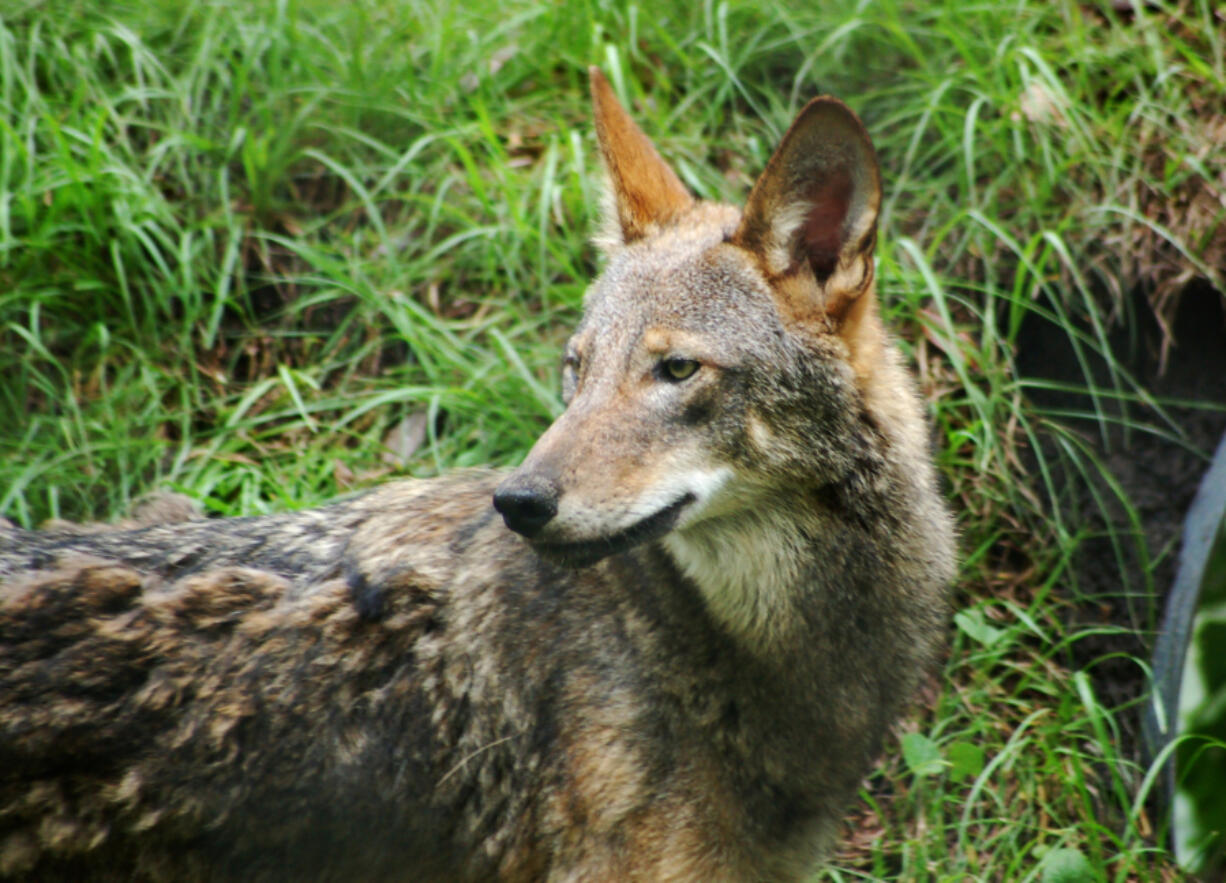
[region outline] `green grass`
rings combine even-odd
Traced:
[[[479,0],[448,6],[411,0],[108,3],[8,1],[0,10],[0,416],[0,514],[18,523],[115,517],[151,487],[176,487],[222,515],[305,506],[392,475],[516,461],[559,408],[555,365],[597,260],[590,246],[598,179],[586,97],[585,66],[599,63],[690,187],[703,197],[741,200],[801,102],[822,91],[842,95],[862,114],[877,144],[887,179],[878,275],[887,312],[916,365],[939,432],[939,460],[961,523],[965,563],[949,664],[933,694],[868,784],[830,879],[1040,880],[1075,849],[1103,880],[1166,880],[1177,876],[1147,795],[1153,781],[1121,727],[1133,709],[1111,707],[1095,693],[1097,660],[1074,670],[1075,648],[1102,628],[1070,625],[1082,597],[1067,562],[1092,529],[1063,505],[1084,486],[1094,507],[1123,510],[1131,528],[1111,531],[1123,591],[1144,599],[1158,551],[1144,547],[1138,515],[1089,443],[1136,432],[1181,437],[1178,421],[1131,376],[1111,332],[1137,323],[1131,292],[1142,290],[1163,317],[1188,278],[1207,278],[1224,291],[1222,236],[1204,182],[1221,181],[1226,32],[1208,0],[1146,5],[1123,17],[1101,2],[929,3],[538,3]],[[1016,371],[1025,324],[1059,327],[1085,372],[1076,414],[1035,405],[1046,382]],[[1143,603],[1120,629],[1155,627],[1153,604]],[[395,428],[425,427],[419,445],[397,445]]]

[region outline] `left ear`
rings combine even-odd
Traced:
[[[597,136],[608,179],[608,195],[611,205],[606,206],[605,229],[598,241],[607,248],[630,243],[673,221],[692,206],[693,198],[677,176],[661,157],[654,146],[618,101],[610,85],[598,68],[592,66],[589,70]]]
[[[810,272],[823,292],[822,304],[816,306],[837,321],[870,285],[873,274],[872,260],[881,195],[880,173],[872,143],[857,116],[843,103],[829,96],[812,100],[798,115],[752,190],[733,242],[754,254],[765,273],[773,279]]]

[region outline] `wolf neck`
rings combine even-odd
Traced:
[[[806,536],[805,525],[796,519],[794,509],[783,514],[773,507],[763,512],[743,513],[705,522],[692,529],[669,534],[662,543],[680,570],[697,585],[711,614],[730,635],[751,647],[773,648],[787,642],[806,626],[806,619],[801,608],[804,594],[814,588],[807,585],[818,551]]]

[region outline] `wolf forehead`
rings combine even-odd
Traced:
[[[580,343],[588,330],[602,333],[620,327],[640,333],[653,324],[698,332],[719,332],[725,346],[730,332],[741,326],[746,331],[745,344],[777,340],[784,332],[783,319],[768,282],[747,252],[730,241],[741,212],[732,206],[699,204],[691,211],[703,221],[699,230],[684,224],[666,227],[652,236],[617,249],[609,256],[605,269],[589,288],[584,301],[584,317],[575,333],[575,340]],[[633,316],[642,327],[627,329],[627,318]]]

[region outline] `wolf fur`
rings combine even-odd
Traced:
[[[587,295],[584,319],[565,351],[563,387],[568,407],[514,472],[470,471],[431,481],[400,481],[314,511],[212,521],[181,512],[166,523],[115,529],[0,530],[0,876],[23,880],[622,880],[799,881],[814,869],[888,730],[940,653],[953,563],[952,524],[936,485],[920,403],[877,314],[872,258],[881,185],[872,146],[857,118],[835,99],[818,98],[802,111],[750,195],[745,211],[694,200],[593,70],[597,134],[610,184],[604,270]]]

